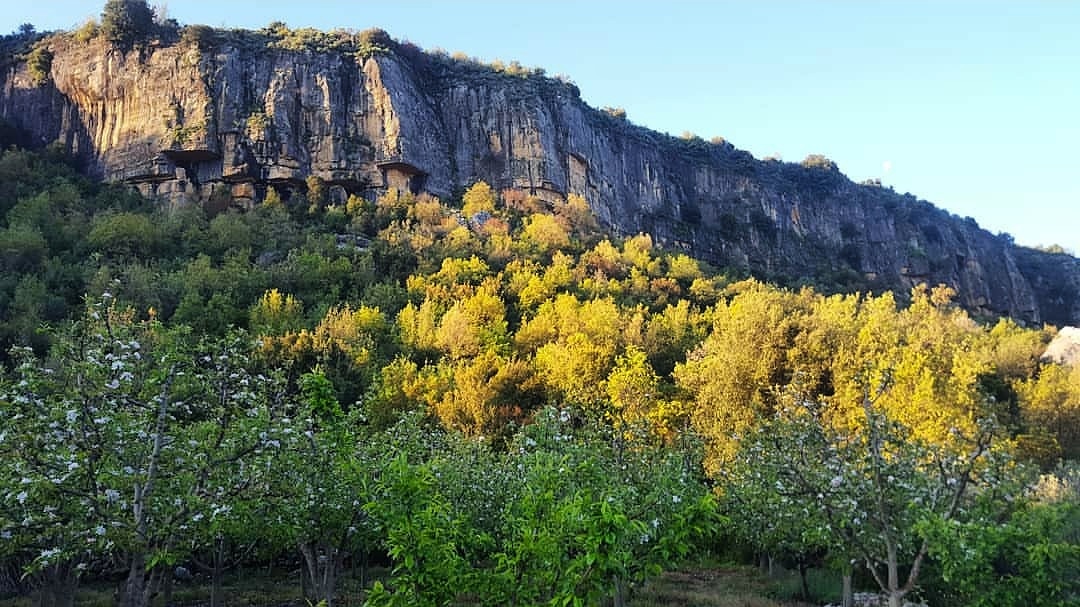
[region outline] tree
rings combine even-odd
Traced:
[[[275,437],[280,443],[280,452],[271,462],[270,480],[267,488],[269,515],[273,536],[298,549],[303,561],[302,578],[306,597],[313,603],[323,603],[328,607],[335,605],[338,577],[347,556],[369,547],[374,531],[362,509],[370,476],[376,473],[371,447],[357,432],[360,411],[356,409],[346,413],[335,398],[332,384],[319,369],[303,375],[299,380],[300,408],[286,421],[289,425]]]
[[[315,214],[326,205],[328,193],[325,180],[316,175],[309,175],[305,181],[307,190],[306,197],[309,206],[308,209],[309,214]]]
[[[107,40],[123,49],[129,49],[136,43],[147,39],[155,31],[155,23],[153,11],[145,0],[107,0],[102,13],[101,26],[101,31]]]
[[[628,425],[640,425],[647,419],[659,397],[659,379],[647,360],[644,352],[635,346],[628,346],[624,354],[617,359],[613,368],[606,381],[606,389],[611,405],[611,415],[617,428],[623,428]]]
[[[53,54],[46,46],[38,45],[31,52],[27,59],[27,69],[34,84],[40,86],[46,83],[50,80],[51,76],[52,63],[54,58]]]
[[[819,169],[830,171],[836,171],[837,169],[835,162],[823,155],[819,154],[810,154],[801,162],[802,166],[806,168]]]
[[[462,213],[467,219],[471,219],[479,213],[486,213],[490,214],[495,211],[496,199],[495,194],[491,187],[484,181],[478,181],[468,188],[464,194],[462,200],[463,204]]]
[[[241,339],[190,347],[181,334],[167,332],[154,322],[139,323],[106,292],[102,301],[89,306],[86,317],[59,336],[49,359],[41,360],[21,349],[14,380],[0,388],[0,406],[10,424],[0,436],[1,477],[20,490],[0,493],[0,532],[10,537],[5,548],[32,554],[28,570],[46,575],[57,604],[69,604],[79,573],[112,558],[127,565],[119,603],[125,607],[145,607],[180,554],[192,523],[233,508],[232,500],[248,480],[242,473],[225,481],[224,470],[242,469],[247,458],[262,446],[272,415],[267,409],[276,399],[266,397],[272,382],[257,383],[238,362],[248,346]]]
[[[1021,406],[1021,415],[1028,441],[1041,435],[1049,438],[1055,445],[1059,453],[1066,459],[1080,458],[1080,364],[1070,368],[1048,362],[1039,369],[1038,375],[1015,383]]]
[[[1074,499],[1055,503],[1022,502],[1018,504],[1015,511],[991,524],[980,521],[933,521],[921,531],[932,540],[931,555],[941,568],[944,593],[954,600],[951,604],[975,607],[1048,607],[1074,604],[1080,595],[1080,504]]]
[[[281,335],[291,330],[297,330],[301,325],[303,306],[296,298],[289,294],[283,294],[276,288],[265,292],[258,302],[252,308],[250,314],[250,326],[255,333],[271,336]]]
[[[767,507],[754,514],[769,517],[779,507],[789,523],[803,515],[825,523],[800,534],[786,531],[782,537],[795,538],[805,547],[807,541],[858,557],[893,607],[900,607],[903,597],[916,588],[922,567],[934,545],[935,537],[921,532],[926,525],[968,521],[982,514],[979,524],[993,525],[994,518],[1016,494],[1019,485],[1009,483],[1009,470],[1015,467],[998,441],[1000,429],[991,418],[980,419],[971,435],[956,428],[949,443],[931,444],[888,416],[877,401],[889,387],[883,386],[874,394],[864,393],[862,424],[855,428],[831,426],[820,403],[795,393],[789,395],[793,402],[743,439],[739,456],[742,470],[750,470],[751,493],[765,491]],[[972,502],[977,498],[997,506],[997,511],[975,509]]]
[[[522,236],[522,241],[527,247],[527,251],[549,258],[554,251],[568,248],[570,244],[568,230],[555,219],[552,215],[536,213],[527,218]]]
[[[487,444],[447,437],[440,448],[415,461],[416,449],[402,452],[379,477],[380,493],[366,508],[387,530],[387,546],[395,565],[387,585],[377,584],[369,596],[372,605],[447,605],[466,595],[485,605],[597,605],[613,598],[615,607],[625,607],[629,584],[643,580],[683,557],[709,537],[715,523],[715,500],[692,468],[686,466],[687,453],[644,443],[627,444],[602,425],[580,424],[569,412],[548,408],[537,413],[534,423],[521,429],[506,452],[492,450]]]

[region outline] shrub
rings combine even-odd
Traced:
[[[832,160],[821,154],[810,154],[802,161],[801,165],[805,168],[824,169],[822,170],[833,171],[838,170],[837,165]]]
[[[88,18],[74,33],[74,37],[77,42],[84,44],[95,38],[99,35],[100,31],[99,24],[92,18]]]
[[[621,120],[627,120],[627,113],[625,109],[620,107],[605,107],[601,110],[608,115],[614,118]]]
[[[370,28],[359,33],[359,42],[361,46],[380,46],[386,48],[390,48],[393,44],[393,40],[387,32],[379,28]]]
[[[53,53],[48,48],[39,45],[35,47],[28,57],[27,64],[28,72],[34,84],[40,86],[46,83],[50,80],[53,57]]]
[[[182,32],[181,41],[183,44],[195,46],[200,49],[204,49],[212,47],[217,41],[217,34],[213,28],[205,25],[191,25],[185,27]]]

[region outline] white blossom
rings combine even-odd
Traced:
[[[47,560],[51,558],[60,554],[61,550],[58,548],[51,548],[47,549],[43,549],[38,557],[42,560]]]

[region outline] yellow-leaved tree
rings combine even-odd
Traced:
[[[1023,436],[1027,447],[1034,452],[1030,454],[1048,465],[1060,456],[1069,459],[1080,459],[1080,365],[1068,367],[1053,363],[1048,363],[1039,368],[1038,375],[1018,382],[1016,386],[1020,401],[1020,409],[1025,432]]]
[[[462,213],[467,218],[472,218],[478,213],[485,212],[490,214],[494,212],[496,207],[496,198],[495,193],[489,185],[483,181],[477,181],[465,191],[462,200],[463,204]]]
[[[825,297],[810,290],[791,292],[751,281],[731,286],[734,296],[714,309],[712,334],[673,373],[679,385],[694,396],[693,423],[708,439],[707,466],[714,472],[721,468],[737,449],[740,436],[775,412],[778,394],[786,388],[826,405],[823,417],[838,428],[856,428],[866,422],[862,409],[867,387],[887,385],[877,404],[890,418],[910,428],[915,438],[939,445],[950,445],[956,436],[974,434],[978,420],[999,413],[986,388],[994,370],[987,343],[994,338],[951,302],[952,291],[944,287],[913,289],[911,305],[899,310],[890,294],[875,297],[854,295]]]

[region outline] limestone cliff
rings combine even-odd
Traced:
[[[715,264],[787,281],[811,280],[841,289],[906,291],[918,282],[953,285],[965,307],[978,313],[1006,314],[1032,323],[1080,324],[1080,265],[1076,258],[1026,249],[912,197],[874,185],[855,185],[828,162],[810,166],[759,160],[729,144],[677,139],[644,129],[582,103],[573,85],[523,70],[498,70],[432,55],[387,40],[358,44],[353,33],[314,39],[334,44],[288,44],[272,32],[207,32],[200,36],[147,44],[125,53],[98,38],[80,42],[67,33],[43,41],[53,54],[47,78],[34,77],[24,61],[8,61],[0,74],[0,118],[28,132],[36,144],[59,143],[84,161],[89,172],[104,179],[125,181],[169,201],[197,200],[226,188],[238,202],[258,201],[269,186],[300,190],[309,174],[322,178],[336,197],[354,193],[371,196],[388,187],[410,188],[448,197],[479,178],[498,188],[517,187],[549,200],[575,193],[585,198],[603,224],[619,233],[647,232],[669,247],[681,248]]]

